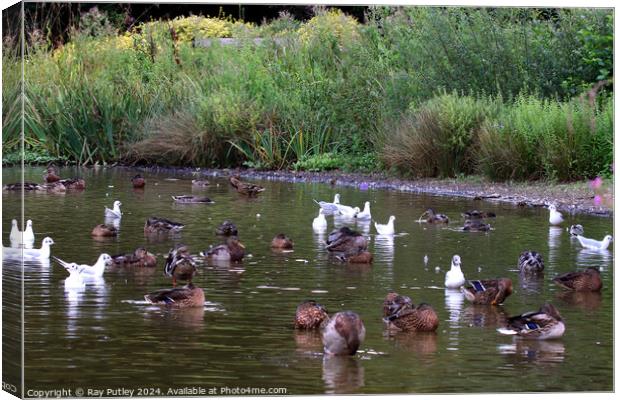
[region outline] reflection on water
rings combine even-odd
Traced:
[[[545,284],[545,270],[538,274],[525,274],[519,273],[518,276],[519,284],[522,293],[527,294],[536,294],[540,293]]]
[[[581,248],[577,254],[577,265],[584,268],[593,266],[598,268],[602,271],[606,265],[610,265],[613,260],[613,257],[611,253],[608,249],[602,250],[597,250]]]
[[[544,364],[551,364],[562,363],[564,360],[565,347],[563,342],[558,340],[523,340],[515,338],[513,344],[498,345],[498,353],[507,357],[516,363],[529,362]]]
[[[560,302],[570,306],[577,307],[585,311],[590,311],[588,312],[596,311],[601,308],[603,296],[601,292],[580,292],[563,290],[557,293],[555,297],[560,301]]]
[[[393,262],[394,254],[394,235],[384,235],[378,234],[374,237],[375,241],[374,242],[375,256],[378,260],[385,261],[391,267]]]
[[[294,338],[296,346],[296,350],[302,354],[311,355],[315,355],[322,352],[323,348],[321,333],[317,330],[302,330],[294,329]]]
[[[355,357],[339,356],[324,356],[323,361],[323,379],[326,388],[325,393],[332,394],[355,393],[360,388],[364,386],[364,368],[359,359]]]
[[[506,314],[502,306],[480,305],[468,305],[463,311],[463,322],[472,326],[481,327],[492,327],[503,326],[506,319]]]
[[[428,356],[436,353],[438,348],[438,336],[436,332],[402,332],[391,330],[387,330],[384,332],[389,332],[389,336],[395,343],[397,349],[413,353],[419,356]]]

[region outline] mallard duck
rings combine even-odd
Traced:
[[[117,255],[112,256],[112,262],[116,265],[130,266],[141,267],[152,267],[156,266],[157,262],[157,258],[152,254],[147,251],[144,247],[139,247],[132,253]]]
[[[146,181],[144,177],[143,177],[139,174],[138,174],[131,178],[131,181],[133,188],[143,188],[145,187]]]
[[[553,282],[564,288],[576,291],[600,291],[602,287],[602,283],[599,270],[594,267],[587,267],[584,271],[568,272],[555,277]]]
[[[600,241],[593,239],[586,238],[578,234],[577,238],[580,243],[582,247],[589,249],[596,250],[606,250],[609,246],[609,244],[613,241],[613,237],[611,235],[607,235]]]
[[[584,234],[584,230],[583,226],[579,224],[574,224],[576,225],[571,225],[569,229],[569,234],[572,236],[581,236]]]
[[[91,236],[100,237],[110,237],[117,236],[118,234],[118,229],[117,229],[113,226],[102,224],[97,224],[93,229],[91,233]]]
[[[462,229],[463,231],[476,232],[481,232],[488,231],[492,228],[490,224],[486,224],[479,220],[473,219],[475,220],[466,220]]]
[[[324,321],[328,319],[328,311],[321,305],[312,300],[306,300],[297,306],[295,318],[295,328],[300,329],[314,329],[319,328]]]
[[[334,214],[338,212],[338,206],[340,203],[340,195],[335,193],[333,202],[331,203],[323,201],[317,201],[313,199],[314,202],[318,204],[326,215],[329,215]]]
[[[44,177],[44,182],[47,183],[51,183],[56,182],[61,180],[61,179],[57,174],[56,170],[54,166],[48,166],[43,177]]]
[[[557,211],[557,210],[556,206],[552,204],[548,206],[550,212],[549,219],[549,223],[552,225],[558,225],[562,223],[564,221],[561,213]]]
[[[541,255],[535,251],[525,251],[521,253],[519,258],[518,265],[519,269],[522,274],[537,274],[541,273],[544,269],[544,264],[543,259]]]
[[[337,313],[331,317],[322,333],[322,338],[324,346],[324,350],[327,355],[354,355],[365,338],[365,327],[359,315],[351,311],[343,311]]]
[[[383,235],[392,235],[396,232],[394,226],[395,216],[392,216],[394,215],[390,216],[387,224],[378,224],[376,221],[375,224],[374,224],[378,234]]]
[[[456,289],[460,287],[465,284],[465,278],[463,273],[461,270],[461,259],[459,255],[454,255],[452,259],[451,265],[451,269],[446,273],[445,278],[445,286],[450,289]]]
[[[239,176],[231,176],[229,179],[230,184],[236,189],[238,193],[248,196],[252,197],[257,195],[261,192],[265,190],[265,188],[261,186],[255,184],[247,183],[240,181]]]
[[[41,248],[35,249],[3,247],[3,257],[14,260],[28,259],[29,260],[44,260],[49,259],[51,252],[50,246],[54,244],[54,242],[49,236],[43,239]]]
[[[323,231],[327,229],[327,221],[325,217],[324,212],[322,208],[319,208],[319,212],[318,216],[314,219],[312,224],[313,230],[318,231]]]
[[[364,207],[362,211],[354,215],[354,217],[358,220],[364,220],[366,221],[371,220],[372,216],[371,217],[370,207],[370,203],[371,202],[367,201],[364,203]]]
[[[417,307],[407,304],[392,314],[384,318],[385,322],[390,324],[403,331],[433,332],[436,331],[439,325],[439,319],[435,311],[429,304],[421,303]]]
[[[238,231],[236,226],[233,222],[226,220],[216,228],[216,235],[223,236],[238,236]]]
[[[280,233],[273,238],[271,242],[271,248],[280,249],[293,249],[293,242],[289,237],[282,233]]]
[[[145,295],[144,297],[147,302],[154,304],[170,306],[179,308],[200,307],[204,307],[205,298],[203,289],[195,286],[190,282],[185,287],[158,290]]]
[[[105,206],[104,212],[105,218],[109,218],[113,219],[122,217],[122,213],[120,207],[122,204],[121,202],[117,200],[118,201],[114,201],[112,210],[106,207]]]
[[[162,218],[156,217],[151,217],[146,220],[144,228],[145,234],[160,234],[175,233],[179,232],[184,228],[183,224]]]
[[[196,268],[196,264],[189,253],[188,247],[182,244],[177,244],[174,248],[169,251],[164,268],[164,272],[166,276],[172,277],[173,283],[173,287],[176,287],[177,280],[187,281],[191,284],[192,279],[197,270]]]
[[[481,305],[486,304],[497,305],[503,303],[506,298],[512,294],[512,281],[508,278],[502,278],[498,279],[480,280],[469,281],[469,286],[461,289],[467,299],[474,304]]]
[[[384,300],[383,307],[383,317],[387,317],[394,314],[399,311],[409,308],[413,308],[413,304],[411,299],[407,296],[402,296],[395,292],[391,291],[386,296]]]
[[[200,255],[206,257],[211,258],[215,260],[238,262],[242,260],[245,254],[245,246],[234,236],[230,236],[232,237],[228,237],[226,243],[217,246],[205,252],[201,252]]]
[[[81,178],[71,178],[67,179],[63,179],[59,181],[57,181],[64,185],[66,189],[73,190],[81,190],[85,189],[85,180]]]
[[[441,223],[449,223],[449,219],[445,214],[437,213],[436,213],[434,209],[430,208],[425,211],[425,213],[421,217],[425,217],[425,221],[428,223],[434,224]]]
[[[95,264],[91,265],[83,264],[78,264],[79,269],[79,273],[85,277],[89,277],[96,278],[103,276],[105,270],[105,266],[110,263],[112,260],[111,256],[106,253],[102,253],[98,258]],[[62,260],[57,257],[53,257],[56,261],[64,267],[67,268],[67,266],[71,264]]]
[[[205,180],[192,180],[192,185],[196,187],[206,187],[210,185],[209,181]]]
[[[366,238],[358,232],[354,231],[347,227],[343,227],[339,229],[332,231],[328,236],[326,249],[331,252],[343,252],[351,254],[357,254],[361,251],[367,249],[368,243]]]
[[[508,319],[506,328],[499,328],[498,332],[507,335],[516,335],[523,338],[540,340],[551,339],[555,339],[561,337],[565,331],[565,326],[558,310],[551,303],[545,303],[538,311],[525,313],[521,315],[515,316]]]
[[[491,218],[495,218],[496,214],[492,212],[486,212],[475,210],[471,210],[463,213],[462,212],[462,216],[466,219],[474,219]]]
[[[45,191],[47,190],[45,186],[30,182],[20,182],[16,183],[7,184],[3,186],[3,190],[14,191],[22,191],[20,190],[29,191]]]
[[[373,259],[373,254],[366,250],[362,250],[355,254],[347,253],[336,255],[337,259],[342,262],[358,264],[368,264],[372,263]]]
[[[198,196],[188,195],[179,195],[177,196],[171,196],[176,203],[187,204],[207,204],[214,203],[214,201],[213,201],[207,197],[203,196],[202,197]]]

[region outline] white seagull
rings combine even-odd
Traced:
[[[585,248],[596,250],[606,250],[609,246],[613,239],[611,235],[606,235],[602,241],[586,238],[580,235],[577,235],[577,238],[582,246]]]
[[[32,259],[38,260],[49,259],[51,251],[50,246],[55,242],[49,237],[43,239],[41,249],[25,249],[19,248],[3,247],[3,256],[14,260],[17,259],[22,259],[22,258],[31,260]]]
[[[122,214],[120,208],[120,206],[123,204],[118,200],[113,203],[113,209],[108,209],[110,208],[105,207],[105,217],[108,218],[121,218]]]
[[[65,279],[65,289],[81,289],[85,287],[85,282],[80,273],[80,269],[77,263],[71,263],[63,267],[70,273],[69,277]]]
[[[360,212],[359,212],[354,216],[359,220],[370,220],[371,218],[370,205],[370,201],[366,201],[364,205],[364,209]]]
[[[106,253],[102,253],[99,257],[96,263],[92,266],[84,264],[78,265],[79,273],[84,277],[93,278],[97,278],[103,276],[106,264],[107,264],[112,260],[110,256]],[[66,262],[56,257],[53,257],[56,261],[60,263],[63,267],[68,268],[72,264],[76,264]]]
[[[337,203],[338,213],[341,215],[348,218],[352,218],[356,216],[355,215],[359,213],[360,211],[359,207],[354,207],[338,204]]]
[[[317,202],[315,199],[314,202],[316,203],[323,209],[324,213],[328,215],[331,214],[338,212],[338,207],[336,206],[340,204],[340,196],[339,194],[335,194],[334,199],[332,203],[321,201]]]
[[[445,287],[452,289],[456,289],[460,287],[465,284],[465,278],[463,273],[461,270],[461,260],[459,255],[454,255],[452,259],[451,265],[451,269],[446,273],[445,280]]]
[[[13,219],[12,222],[12,226],[9,239],[11,243],[11,247],[19,247],[23,245],[25,248],[32,249],[35,239],[31,220],[28,220],[27,223],[26,228],[23,233],[19,229],[17,224],[17,220]]]
[[[327,229],[327,221],[324,215],[323,209],[321,208],[320,207],[318,216],[313,220],[312,226],[314,230],[319,231],[323,231]]]
[[[564,220],[561,213],[557,211],[557,209],[555,205],[552,204],[548,207],[550,211],[549,220],[550,224],[554,225],[558,225],[562,223]]]
[[[387,224],[378,224],[376,221],[375,224],[374,224],[378,234],[383,235],[393,235],[395,232],[394,226],[395,216],[394,217],[393,215],[389,217],[389,220]]]

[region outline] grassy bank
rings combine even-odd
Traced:
[[[603,83],[588,93],[595,83],[611,81],[611,12],[603,10],[448,9],[444,8],[376,8],[370,12],[364,25],[338,12],[319,10],[314,18],[302,23],[285,15],[260,27],[228,19],[194,17],[140,24],[129,32],[116,33],[102,14],[95,11],[85,17],[69,43],[51,50],[43,34],[30,33],[26,60],[25,105],[26,146],[29,151],[86,163],[117,161],[215,167],[246,166],[270,169],[326,170],[335,168],[370,171],[387,169],[414,176],[449,176],[483,174],[493,179],[544,179],[573,180],[610,173],[613,142],[612,100]],[[3,58],[4,153],[17,150],[20,124],[19,57],[7,50]],[[193,40],[208,37],[234,37],[238,45],[193,46]],[[265,39],[258,45],[252,39],[257,37]]]

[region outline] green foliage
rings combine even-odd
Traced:
[[[37,152],[30,149],[25,149],[23,156],[23,160],[25,164],[39,164],[60,163],[65,163],[69,160],[65,157],[54,157],[47,154]],[[21,164],[22,160],[22,152],[13,152],[8,154],[3,154],[2,161],[2,165],[10,165]]]
[[[324,171],[342,168],[344,161],[344,157],[330,152],[321,154],[303,157],[292,165],[293,169],[297,170],[314,171]]]

